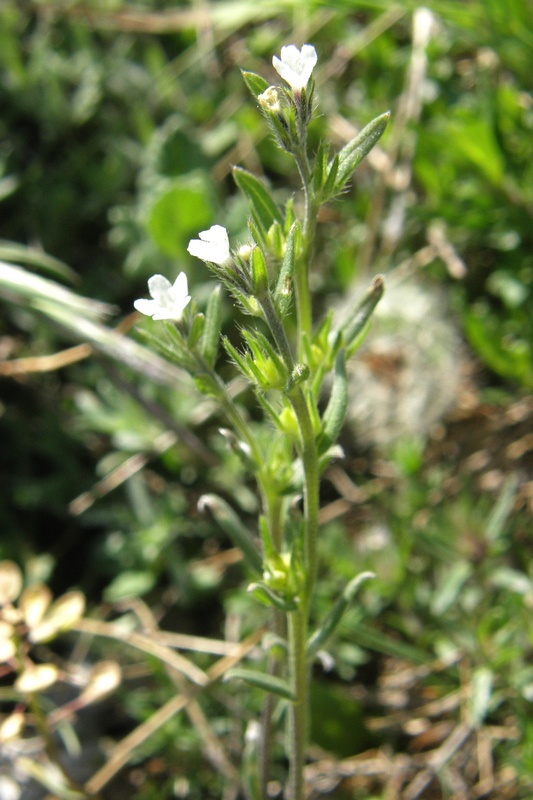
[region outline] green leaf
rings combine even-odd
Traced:
[[[262,560],[258,543],[230,506],[221,498],[213,494],[202,495],[199,505],[200,510],[208,508],[221,528],[242,552],[249,567],[256,572],[262,572]]]
[[[361,585],[367,580],[376,577],[374,573],[366,571],[355,576],[347,585],[339,598],[333,607],[322,626],[313,634],[308,643],[308,658],[312,660],[330,637],[337,627],[347,609],[353,600]]]
[[[243,70],[241,70],[241,73],[246,85],[252,94],[257,98],[260,94],[264,93],[270,84],[261,76],[255,73]]]
[[[346,367],[346,359],[344,350],[341,350],[337,357],[335,365],[335,374],[330,398],[322,419],[322,429],[318,441],[318,448],[321,453],[327,450],[330,446],[336,442],[342,428],[345,418],[348,405],[349,388]]]
[[[246,669],[233,669],[228,671],[224,677],[224,681],[237,679],[242,680],[251,686],[258,688],[292,702],[296,702],[296,696],[289,686],[284,680],[268,674]]]
[[[386,128],[392,112],[386,112],[373,120],[355,137],[343,148],[339,154],[339,161],[338,172],[335,184],[335,194],[341,191],[358,165],[366,156],[376,144],[383,134]]]
[[[5,240],[0,240],[0,259],[7,262],[15,262],[19,264],[25,264],[30,266],[48,271],[54,275],[67,280],[72,283],[76,283],[78,276],[70,267],[52,256],[42,252],[37,248],[32,247]]]
[[[297,609],[297,603],[291,599],[283,597],[276,592],[270,587],[263,583],[253,583],[248,586],[247,591],[251,592],[258,601],[267,606],[277,608],[285,612],[293,611]]]
[[[233,174],[236,184],[246,196],[250,202],[254,220],[256,224],[261,230],[262,235],[265,240],[271,226],[277,220],[282,226],[284,222],[282,212],[275,202],[269,191],[263,182],[251,173],[239,167],[233,167]]]
[[[181,257],[186,248],[191,235],[195,235],[197,231],[208,227],[212,220],[213,214],[212,189],[205,176],[196,171],[187,175],[162,181],[155,191],[150,205],[147,211],[146,222],[151,238],[164,254],[173,257]]]
[[[374,278],[370,287],[349,317],[347,322],[340,329],[346,343],[347,357],[350,357],[361,343],[361,336],[367,324],[379,301],[383,295],[385,286],[383,277],[379,275]]]

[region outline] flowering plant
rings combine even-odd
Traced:
[[[310,667],[368,574],[353,577],[318,630],[310,631],[311,611],[316,580],[320,477],[329,462],[341,453],[337,443],[348,404],[346,361],[356,350],[383,289],[383,279],[378,276],[344,323],[330,313],[319,326],[314,321],[310,277],[319,208],[341,194],[355,169],[384,133],[390,114],[379,115],[336,155],[325,142],[313,156],[308,150],[307,133],[314,114],[315,86],[312,74],[318,58],[314,47],[307,43],[299,50],[294,44],[281,48],[281,59],[274,55],[273,66],[288,86],[272,86],[258,74],[243,71],[244,80],[256,100],[280,147],[292,156],[301,180],[303,200],[301,213],[291,199],[282,208],[264,181],[238,166],[233,169],[234,179],[250,203],[250,244],[231,250],[227,230],[218,223],[189,242],[188,253],[205,262],[250,320],[242,329],[242,349],[221,334],[221,292],[212,293],[204,313],[198,312],[188,296],[186,278],[182,272],[173,286],[160,275],[149,279],[151,299],[134,303],[138,311],[166,324],[150,336],[161,352],[192,374],[199,390],[217,402],[231,430],[223,433],[256,480],[261,506],[256,533],[251,533],[221,498],[211,495],[201,500],[201,509],[209,509],[242,550],[250,573],[249,591],[271,611],[271,629],[287,653],[284,661],[271,657],[265,671],[234,669],[233,676],[268,693],[260,728],[257,774],[244,776],[247,795],[254,800],[266,800],[271,766],[275,699],[287,703],[289,773],[285,796],[289,800],[302,800],[304,793],[303,770],[307,744]],[[268,437],[261,436],[251,424],[246,409],[233,398],[217,367],[221,342],[227,356],[252,388],[268,428]]]

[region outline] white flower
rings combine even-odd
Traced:
[[[157,274],[151,277],[148,282],[149,293],[153,299],[139,299],[134,302],[134,307],[141,313],[151,317],[155,320],[162,320],[166,319],[180,321],[183,311],[192,298],[188,294],[188,286],[186,273],[181,272],[173,285],[164,276]]]
[[[188,252],[192,255],[204,261],[216,264],[222,266],[226,264],[231,260],[229,242],[227,231],[223,226],[215,225],[208,230],[199,232],[199,239],[190,240],[188,247]]]
[[[295,90],[300,90],[306,87],[312,74],[313,69],[316,64],[318,59],[316,51],[312,45],[307,44],[302,47],[301,51],[294,45],[285,46],[281,48],[281,60],[274,56],[272,60],[273,66],[281,77]]]

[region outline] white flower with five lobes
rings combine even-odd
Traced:
[[[280,76],[290,85],[292,89],[298,91],[304,89],[307,85],[318,59],[316,51],[312,45],[307,44],[302,47],[301,51],[294,45],[285,46],[281,48],[281,60],[276,56],[273,57],[272,62],[274,67]]]
[[[188,247],[188,252],[192,255],[204,261],[222,266],[228,264],[231,260],[229,241],[227,231],[223,226],[215,225],[208,230],[199,232],[199,239],[190,240]]]
[[[157,274],[148,279],[148,289],[152,299],[139,299],[134,302],[135,309],[145,315],[150,316],[155,320],[169,320],[180,321],[184,310],[192,298],[188,294],[188,285],[186,273],[181,272],[172,285],[165,276]]]

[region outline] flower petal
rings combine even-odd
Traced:
[[[164,302],[172,286],[170,282],[164,275],[156,274],[151,277],[148,281],[148,289],[151,296],[157,303]]]
[[[164,276],[157,274],[151,277],[148,282],[149,291],[153,299],[141,299],[134,301],[134,306],[139,312],[151,317],[155,320],[169,320],[180,321],[183,311],[192,298],[188,294],[187,276],[182,272],[177,277],[173,285]]]
[[[226,264],[230,259],[230,252],[229,241],[227,231],[223,226],[215,225],[208,230],[199,232],[199,239],[190,240],[188,247],[188,252],[195,257],[207,262],[222,265]]]
[[[281,59],[274,56],[272,60],[273,66],[282,78],[295,90],[300,90],[306,87],[308,83],[315,65],[318,59],[316,51],[312,45],[307,44],[302,47],[301,51],[294,45],[285,46],[281,48]]]
[[[134,308],[141,313],[147,316],[152,316],[155,312],[158,306],[155,300],[143,299],[139,299],[134,301]]]

